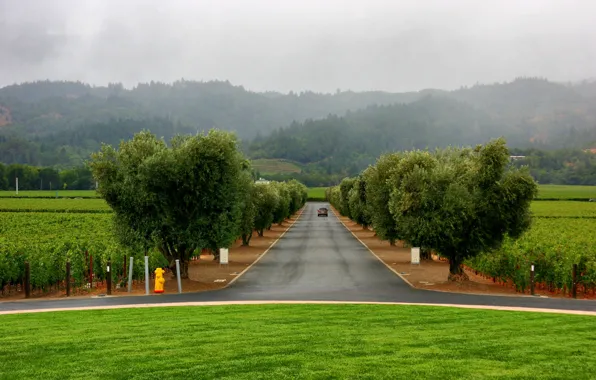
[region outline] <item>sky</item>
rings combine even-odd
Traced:
[[[312,91],[321,92],[379,90],[398,92],[431,88],[454,89],[464,85],[510,81],[519,76],[545,77],[557,81],[575,81],[596,76],[596,0],[243,0],[0,0],[0,86],[36,80],[78,80],[95,85],[119,82],[130,88],[139,82],[187,80],[226,80],[254,91]]]

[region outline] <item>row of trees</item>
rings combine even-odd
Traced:
[[[432,152],[418,150],[384,155],[355,178],[346,178],[337,186],[327,189],[327,199],[342,214],[365,226],[372,226],[378,237],[394,245],[398,239],[411,246],[420,247],[423,253],[434,252],[450,261],[449,280],[459,281],[468,279],[462,268],[464,260],[498,248],[506,236],[516,238],[529,228],[531,221],[530,204],[537,192],[537,185],[526,169],[510,166],[509,153],[504,139],[498,139],[474,148],[449,148]]]
[[[274,223],[281,223],[303,206],[307,198],[307,188],[296,181],[284,183],[255,183],[250,165],[238,148],[238,142],[234,134],[217,130],[212,130],[205,135],[174,136],[169,145],[149,132],[144,131],[137,134],[131,140],[122,142],[118,149],[105,144],[100,151],[92,155],[90,167],[99,184],[98,193],[113,209],[116,234],[121,243],[147,251],[156,247],[174,268],[175,260],[180,260],[183,278],[188,276],[188,260],[205,248],[211,250],[218,260],[219,249],[229,247],[241,236],[244,244],[248,244],[255,228],[260,235]]]
[[[61,170],[49,167],[38,167],[21,164],[15,164],[5,165],[0,162],[0,190],[16,190],[16,177],[18,180],[19,190],[89,190],[95,188],[95,183],[93,179],[91,171],[86,167],[82,166]]]

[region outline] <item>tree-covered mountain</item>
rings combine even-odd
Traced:
[[[411,101],[418,97],[418,93],[393,94],[381,92],[339,92],[335,94],[318,94],[310,92],[284,94],[272,92],[262,93],[251,92],[240,86],[234,86],[227,82],[199,82],[182,80],[169,84],[155,82],[139,84],[131,89],[126,89],[120,84],[111,84],[106,87],[94,87],[78,82],[56,82],[44,81],[7,86],[0,90],[0,123],[24,133],[42,135],[75,128],[86,123],[104,123],[113,119],[127,119],[142,120],[155,117],[166,118],[173,122],[182,124],[194,130],[207,130],[214,127],[235,131],[241,139],[251,139],[258,135],[266,135],[273,130],[287,125],[294,121],[324,117],[331,113],[342,114],[348,110],[362,108],[371,104],[386,104]]]
[[[171,84],[151,82],[126,89],[119,84],[97,87],[78,82],[55,82],[45,81],[8,86],[0,89],[0,162],[65,167],[78,166],[104,142],[114,145],[144,128],[168,139],[176,133],[193,133],[215,127],[236,131],[243,142],[245,152],[253,158],[275,158],[297,162],[303,171],[291,174],[308,183],[332,183],[344,175],[354,175],[384,152],[404,149],[476,144],[498,136],[505,136],[511,147],[544,149],[567,148],[591,148],[596,138],[596,83],[588,81],[572,84],[559,84],[536,78],[519,78],[509,83],[474,86],[451,91],[429,89],[410,93],[362,92],[337,92],[333,94],[253,92],[226,82],[198,82],[181,80]]]

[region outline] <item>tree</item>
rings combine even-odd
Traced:
[[[270,227],[274,220],[274,213],[279,201],[279,194],[274,186],[267,184],[256,184],[254,188],[253,196],[255,207],[255,213],[254,224],[259,236],[263,237],[264,230]]]
[[[391,192],[391,186],[387,182],[391,175],[393,170],[398,164],[401,158],[401,154],[395,153],[381,156],[377,161],[376,165],[370,167],[363,173],[363,177],[366,183],[367,195],[367,206],[368,210],[374,230],[378,237],[389,242],[393,246],[399,238],[397,230],[397,226],[389,207],[389,203]]]
[[[237,238],[243,198],[242,173],[249,169],[248,163],[239,152],[236,137],[232,134],[212,129],[206,135],[178,136],[171,140],[170,147],[147,131],[136,134],[131,141],[122,142],[118,150],[105,144],[99,152],[92,155],[90,167],[99,184],[98,192],[114,210],[115,219],[126,232],[119,235],[123,244],[142,243],[146,250],[156,246],[174,269],[176,259],[180,259],[182,276],[188,278],[188,262],[194,253],[208,247],[217,256],[219,248],[228,248]]]
[[[7,176],[7,170],[6,166],[1,163],[0,164],[0,190],[8,190],[9,184],[9,182]]]
[[[411,170],[402,169],[402,174],[391,195],[390,208],[402,238],[407,242],[417,246],[432,247],[436,252],[450,261],[449,280],[456,281],[466,280],[467,276],[462,268],[463,260],[498,248],[506,236],[516,238],[529,228],[531,221],[530,204],[537,191],[537,185],[526,170],[508,167],[509,155],[504,139],[498,139],[473,149],[446,149],[426,158],[422,153],[412,152],[405,157],[401,164]],[[414,164],[424,158],[425,165]]]
[[[340,192],[340,199],[339,204],[340,208],[339,210],[341,215],[351,217],[350,209],[349,204],[349,193],[352,188],[354,184],[355,180],[354,178],[344,178],[341,182],[339,186]]]
[[[272,186],[273,186],[277,189],[279,196],[279,201],[273,213],[273,222],[281,225],[287,218],[291,216],[290,209],[290,192],[287,184],[279,182],[272,182]]]
[[[366,229],[370,224],[370,217],[366,202],[366,183],[363,178],[359,177],[355,179],[352,189],[349,192],[349,207],[352,220],[363,226]]]
[[[239,232],[242,239],[242,246],[248,246],[252,237],[254,229],[256,209],[254,198],[255,186],[252,178],[248,175],[244,175],[243,178],[242,188],[243,188],[242,194],[241,217],[239,221]]]

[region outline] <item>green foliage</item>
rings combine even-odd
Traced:
[[[238,150],[235,137],[226,132],[214,130],[205,135],[174,137],[170,147],[149,132],[138,133],[131,141],[121,143],[118,151],[107,145],[99,152],[93,155],[90,166],[99,183],[98,192],[115,212],[115,223],[123,232],[118,234],[124,244],[141,244],[146,248],[156,245],[173,267],[176,258],[183,264],[183,277],[187,276],[188,259],[202,248],[209,248],[217,255],[219,248],[229,247],[237,237],[243,199],[241,173],[249,168]]]
[[[366,183],[363,177],[359,177],[354,180],[352,188],[348,194],[348,199],[350,215],[350,218],[366,228],[372,223],[366,201]]]
[[[462,150],[450,149],[425,158],[420,165],[424,153],[412,152],[405,156],[400,165],[411,168],[399,181],[391,196],[390,209],[397,223],[400,236],[408,243],[415,246],[432,247],[437,253],[450,259],[450,276],[465,276],[461,267],[464,260],[500,247],[506,236],[516,238],[529,228],[531,220],[530,203],[537,193],[537,186],[529,174],[523,170],[507,168],[509,153],[502,138],[472,150],[466,149]]]
[[[354,186],[355,180],[354,178],[344,178],[341,182],[339,186],[339,195],[340,193],[339,202],[339,211],[341,215],[351,217],[349,199],[350,192]]]
[[[255,184],[253,191],[253,197],[256,210],[254,221],[254,228],[258,231],[259,236],[263,236],[264,230],[270,227],[274,220],[274,214],[280,202],[280,196],[276,186],[269,184]]]
[[[504,282],[511,281],[520,292],[529,289],[530,283],[530,265],[535,264],[535,282],[551,291],[560,290],[570,290],[572,286],[572,268],[574,263],[579,265],[579,274],[578,281],[584,291],[596,289],[596,258],[593,252],[593,248],[596,242],[593,232],[595,222],[591,219],[578,219],[568,218],[546,219],[540,218],[534,222],[532,228],[519,239],[506,238],[500,250],[482,254],[467,261],[467,265],[483,274]]]
[[[74,287],[82,287],[87,283],[91,257],[93,261],[94,277],[95,281],[103,281],[106,277],[105,267],[109,258],[114,263],[112,274],[114,282],[127,276],[122,265],[124,256],[135,256],[134,278],[141,279],[144,272],[142,254],[119,245],[112,232],[109,215],[93,214],[19,213],[0,212],[0,290],[6,285],[22,283],[25,261],[29,261],[31,269],[31,285],[34,290],[48,291],[51,287],[64,286],[62,282],[65,278],[66,260],[70,261]],[[149,251],[151,268],[164,265],[163,258],[158,251]]]
[[[370,216],[373,228],[378,237],[389,242],[392,246],[399,238],[396,223],[389,209],[389,203],[392,190],[392,186],[389,182],[392,172],[397,166],[401,159],[401,153],[396,153],[381,156],[378,160],[375,166],[371,166],[363,172],[363,177],[366,183],[367,208]]]

